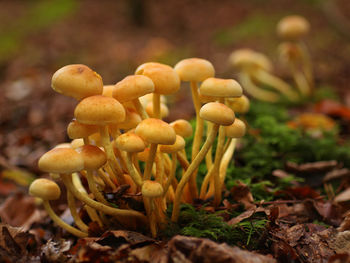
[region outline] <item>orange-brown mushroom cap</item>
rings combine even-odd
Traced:
[[[136,127],[135,132],[138,135],[144,140],[147,142],[151,143],[160,144],[172,144],[175,142],[176,138],[176,134],[173,128],[167,123],[159,119],[149,118],[144,120]]]
[[[88,67],[84,65],[80,64],[73,64],[62,67],[53,74],[51,86],[57,92],[62,94],[68,96],[75,98],[79,100],[90,96],[102,94],[103,89],[103,85],[102,78],[95,72]]]
[[[164,153],[174,153],[179,151],[185,148],[185,140],[180,135],[176,135],[176,140],[174,144],[170,145],[160,145],[159,150]]]
[[[175,93],[179,90],[180,86],[180,79],[178,75],[175,70],[171,67],[167,65],[159,63],[152,62],[148,62],[141,65],[136,69],[135,74],[139,75],[143,75],[149,77],[153,81],[155,89],[154,93],[160,94],[164,94],[166,95]]]
[[[113,98],[108,97],[102,96],[92,96],[84,99],[75,107],[74,115],[77,121],[84,124],[97,125],[101,125],[116,124],[125,121],[125,110],[121,103],[117,101],[117,100]]]
[[[163,195],[163,188],[161,184],[155,181],[147,180],[145,180],[142,186],[141,191],[142,195],[146,197],[153,197],[151,198],[159,197]]]
[[[238,82],[233,79],[232,79],[209,78],[202,82],[202,83],[200,87],[200,93],[206,96],[221,97],[238,97],[242,96],[243,91],[241,86]]]
[[[92,145],[85,145],[81,147],[76,149],[76,150],[82,157],[84,161],[84,169],[87,170],[96,170],[103,166],[107,161],[107,158],[105,152],[100,149],[99,147]]]
[[[193,130],[191,124],[187,121],[183,119],[179,119],[179,120],[174,121],[170,123],[170,124],[174,130],[176,134],[181,136],[184,138],[186,138],[192,136],[193,132]]]
[[[72,120],[69,124],[67,128],[67,133],[69,138],[72,139],[86,138],[87,137],[94,133],[98,132],[99,129],[98,126],[94,125],[83,124],[75,120]]]
[[[140,152],[144,151],[146,147],[145,143],[141,137],[134,133],[125,133],[121,135],[115,140],[115,146],[119,149],[124,151],[133,153],[136,152]]]
[[[71,173],[79,171],[84,169],[84,161],[80,154],[73,149],[69,148],[55,148],[45,153],[40,159],[38,163],[39,169],[46,172],[57,173]]]
[[[225,127],[225,133],[227,137],[234,138],[240,138],[244,136],[246,132],[246,126],[244,122],[237,118],[236,118],[233,124],[230,125]]]
[[[235,115],[233,111],[227,106],[221,103],[215,102],[211,102],[202,106],[199,114],[202,119],[215,123],[219,125],[227,126],[232,124],[233,123],[235,119]]]
[[[277,26],[277,34],[282,38],[288,40],[297,40],[301,38],[309,32],[310,26],[309,22],[303,17],[298,15],[291,15],[285,17],[280,20]]]
[[[122,103],[125,102],[133,100],[145,95],[151,93],[155,90],[153,81],[149,77],[141,75],[130,75],[132,76],[128,76],[116,84],[114,88],[113,89],[113,97]]]
[[[29,194],[36,197],[40,198],[44,200],[56,200],[60,198],[61,192],[59,187],[55,182],[48,179],[42,178],[38,179],[37,179],[32,182],[29,188]]]
[[[190,81],[201,82],[208,78],[213,77],[214,77],[215,73],[215,70],[212,64],[208,60],[197,58],[187,58],[189,59],[184,59],[180,61],[176,64],[174,68],[180,77],[181,81]]]

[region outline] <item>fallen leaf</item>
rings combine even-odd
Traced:
[[[340,117],[347,120],[350,120],[350,108],[347,107],[343,105],[338,102],[331,100],[322,100],[322,101],[314,105],[314,110],[317,112],[333,116]]]
[[[232,187],[230,191],[231,194],[233,199],[234,200],[244,205],[245,209],[249,209],[253,207],[255,207],[253,197],[248,186],[243,183],[239,181],[238,180],[238,184]]]

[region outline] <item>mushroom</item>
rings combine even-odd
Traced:
[[[212,129],[207,137],[205,142],[201,149],[186,171],[183,175],[177,187],[176,191],[171,220],[174,222],[177,222],[179,215],[181,198],[183,190],[186,184],[190,179],[191,175],[195,169],[197,169],[199,165],[204,158],[209,149],[212,145],[219,129],[220,125],[226,126],[230,125],[234,122],[235,116],[232,110],[224,104],[216,102],[206,103],[201,109],[199,113],[200,113],[200,117],[205,120],[210,121],[214,123]]]
[[[69,124],[67,128],[67,133],[69,138],[72,139],[83,139],[85,145],[89,144],[89,136],[99,131],[99,130],[98,126],[94,125],[90,125],[79,123],[78,121],[74,120],[72,120]]]
[[[88,67],[84,65],[78,64],[74,64],[72,65],[68,65],[61,68],[55,72],[52,78],[51,87],[57,92],[67,96],[72,97],[78,100],[82,100],[82,99],[90,96],[102,94],[103,90],[103,84],[101,76],[92,70]]]
[[[212,64],[208,61],[204,59],[196,58],[191,58],[182,60],[176,64],[174,68],[180,77],[181,81],[189,81],[190,83],[193,103],[195,108],[196,116],[196,125],[194,139],[192,146],[192,162],[199,151],[203,136],[204,123],[199,114],[201,108],[201,104],[198,93],[198,83],[203,81],[208,78],[215,76],[215,70]],[[193,184],[193,179],[191,184],[192,188],[191,190],[193,197],[197,197],[198,193],[196,184]],[[197,172],[195,169],[192,179],[195,178]]]
[[[61,193],[59,186],[53,181],[47,179],[41,178],[42,179],[37,179],[32,182],[29,188],[29,194],[42,199],[45,209],[54,222],[61,227],[65,229],[70,233],[78,237],[87,237],[87,233],[79,230],[73,227],[66,223],[53,211],[49,202],[51,200],[56,200],[60,197]]]
[[[280,20],[277,26],[277,32],[278,36],[289,44],[294,49],[299,53],[297,58],[294,58],[293,62],[290,57],[289,65],[292,69],[292,73],[296,82],[295,71],[299,70],[305,78],[309,86],[310,92],[312,89],[314,84],[313,75],[312,62],[310,57],[309,52],[305,44],[302,40],[310,31],[310,24],[304,17],[297,15],[291,15],[285,17]],[[307,96],[311,93],[306,93],[307,89],[302,94]],[[289,54],[284,54],[280,51],[282,56]],[[299,65],[301,69],[296,69]]]
[[[238,82],[232,79],[209,78],[203,82],[200,87],[200,93],[209,96],[216,97],[221,103],[225,103],[225,98],[234,97],[238,97],[242,96],[242,88]],[[225,139],[225,130],[222,125],[219,130],[218,140],[215,155],[214,163],[212,167],[207,174],[207,177],[211,178],[214,184],[215,188],[214,204],[219,205],[221,198],[221,194],[219,172],[219,167],[223,152]],[[201,190],[201,196],[203,191],[203,186]]]
[[[133,104],[136,110],[143,120],[144,119],[148,118],[146,113],[140,102],[139,97],[143,96],[150,93],[154,92],[155,89],[153,81],[149,77],[140,75],[131,75],[133,76],[128,76],[116,84],[113,90],[113,97],[122,103],[132,101]]]
[[[124,108],[116,99],[108,97],[102,96],[92,96],[82,100],[76,107],[74,113],[76,120],[84,124],[95,125],[99,126],[101,138],[101,141],[106,153],[108,162],[116,176],[119,184],[124,183],[124,179],[122,170],[114,154],[108,131],[108,125],[122,123],[125,119],[125,112]]]
[[[165,103],[160,103],[160,119],[166,118],[169,114],[169,110]],[[156,117],[154,113],[153,112],[154,109],[153,102],[149,102],[146,106],[146,111],[149,117],[154,118]]]
[[[295,93],[290,86],[281,79],[277,77],[270,73],[272,70],[272,64],[266,56],[262,54],[249,49],[241,49],[235,51],[231,53],[229,60],[232,65],[240,71],[239,76],[240,81],[249,94],[254,97],[261,100],[273,102],[279,100],[279,95],[274,92],[262,89],[256,84],[263,84],[267,85],[285,95],[289,100],[294,101],[298,100],[298,94]]]
[[[180,86],[180,81],[179,77],[173,68],[167,65],[159,63],[152,62],[148,62],[141,65],[136,69],[135,74],[138,75],[143,75],[149,77],[153,81],[154,85],[153,105],[154,109],[153,108],[154,117],[160,119],[160,98],[161,94],[168,95],[175,93],[179,90]]]

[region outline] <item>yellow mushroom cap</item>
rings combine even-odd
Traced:
[[[132,153],[136,152],[140,152],[144,151],[146,147],[145,143],[141,137],[134,133],[125,133],[121,135],[115,140],[115,146],[119,149],[128,152],[132,152]]]
[[[234,138],[240,138],[244,136],[246,132],[246,126],[244,122],[237,118],[236,118],[233,124],[230,125],[225,127],[225,133],[227,137]]]
[[[267,71],[271,71],[272,69],[272,65],[269,59],[264,54],[260,53],[257,52],[250,49],[240,49],[231,53],[230,58],[229,56],[229,61],[231,65],[239,70],[249,70],[253,69],[260,68]]]
[[[118,128],[121,129],[128,130],[136,127],[142,120],[142,119],[139,114],[135,110],[131,108],[127,108],[126,110],[126,114],[125,121],[121,123],[118,124]]]
[[[187,121],[183,119],[179,119],[179,120],[174,121],[170,123],[170,127],[171,125],[177,135],[179,135],[184,138],[186,138],[192,136],[193,130],[191,124]]]
[[[277,33],[281,38],[289,40],[297,40],[301,38],[307,34],[309,32],[310,26],[309,22],[303,17],[298,15],[292,15],[284,17],[280,20],[277,26]]]
[[[146,197],[153,197],[151,198],[159,197],[163,195],[163,188],[161,184],[155,181],[147,180],[145,180],[142,186],[141,191],[142,195]]]
[[[143,75],[149,77],[153,81],[155,90],[154,89],[154,93],[161,94],[171,94],[175,93],[179,90],[180,86],[180,79],[175,70],[171,67],[167,65],[159,63],[152,62],[148,62],[141,65],[136,69],[135,74],[139,75]]]
[[[56,148],[47,152],[40,158],[38,163],[39,169],[46,172],[57,173],[71,173],[79,171],[84,169],[84,161],[80,154],[73,149],[69,148]]]
[[[67,128],[67,133],[69,138],[72,139],[85,138],[89,136],[94,133],[98,132],[99,129],[98,126],[94,125],[82,124],[75,120],[72,120],[69,124]]]
[[[168,108],[164,103],[160,103],[160,112],[161,118],[166,118],[169,114],[169,110]],[[149,102],[146,107],[146,111],[149,117],[154,117],[153,112],[153,102]]]
[[[83,139],[81,138],[77,139],[75,139],[71,141],[70,146],[71,144],[71,148],[76,149],[83,146],[85,144]]]
[[[205,120],[221,125],[226,126],[230,125],[234,122],[235,118],[234,112],[227,106],[221,103],[215,102],[211,102],[202,106],[199,113],[200,117]]]
[[[84,169],[87,170],[96,170],[103,166],[107,161],[107,158],[105,152],[100,149],[99,147],[92,145],[85,145],[75,150],[82,156],[84,163]]]
[[[160,144],[172,144],[175,142],[176,138],[176,134],[173,128],[167,123],[159,119],[149,118],[144,120],[136,127],[135,132],[138,135],[144,140],[147,142],[151,143]]]
[[[68,96],[75,98],[79,100],[90,96],[102,94],[103,89],[103,85],[102,78],[95,72],[88,67],[84,65],[78,64],[74,64],[65,66],[55,72],[53,76],[51,85],[53,89],[57,92],[62,94]]]
[[[36,197],[40,198],[44,200],[56,200],[60,198],[61,192],[59,187],[55,182],[48,179],[42,178],[38,179],[37,179],[32,182],[29,188],[29,194]]]
[[[214,77],[215,73],[215,70],[212,64],[208,60],[197,58],[187,58],[189,59],[184,59],[180,61],[176,64],[174,68],[177,73],[182,81],[188,81],[201,82],[208,78],[213,77]]]
[[[160,145],[160,151],[164,153],[174,153],[179,151],[185,148],[185,141],[182,136],[176,135],[176,140],[174,144],[170,145]]]
[[[100,125],[116,124],[125,121],[125,110],[123,106],[116,99],[108,97],[102,96],[92,96],[82,100],[76,107],[74,113],[76,120],[83,124]]]
[[[145,148],[144,151],[137,153],[136,158],[141,161],[144,162],[146,162],[147,161],[149,156],[150,148]]]
[[[103,89],[102,95],[108,97],[114,97],[112,96],[113,92],[113,88],[116,86],[114,85],[105,85],[104,84]]]
[[[238,97],[242,96],[242,88],[240,84],[236,81],[232,79],[231,79],[209,78],[202,82],[202,83],[200,87],[200,93],[206,96],[221,97]]]
[[[243,114],[248,112],[250,107],[250,102],[248,98],[244,95],[240,96],[242,97],[236,98],[229,98],[227,99],[228,105],[234,112]]]
[[[150,93],[154,92],[155,88],[154,89],[154,84],[153,82],[149,77],[141,75],[131,75],[133,76],[128,76],[116,84],[113,90],[113,97],[119,101],[123,103],[124,102],[133,100]]]

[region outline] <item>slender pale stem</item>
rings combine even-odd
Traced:
[[[86,195],[83,194],[74,187],[71,181],[71,179],[69,175],[62,174],[61,177],[68,190],[70,190],[77,199],[83,202],[97,210],[101,211],[106,214],[113,215],[111,216],[131,217],[135,217],[143,221],[146,221],[146,217],[141,213],[133,210],[128,210],[115,208],[107,206],[101,203],[97,202],[90,198]]]
[[[149,154],[145,167],[143,178],[143,180],[150,180],[151,176],[152,169],[155,157],[157,150],[157,144],[151,143]]]
[[[250,75],[249,74],[245,72],[241,72],[240,74],[239,72],[239,77],[240,83],[246,92],[250,94],[253,97],[259,100],[270,102],[275,102],[279,100],[280,96],[274,92],[262,89],[255,84],[252,80]]]
[[[75,223],[82,231],[87,233],[88,231],[88,227],[82,220],[79,215],[78,215],[74,197],[70,191],[67,191],[67,198],[68,206],[70,210],[72,216],[75,222]]]
[[[132,153],[128,152],[127,155],[126,163],[128,171],[130,176],[138,187],[141,188],[142,186],[142,179],[140,175],[133,165],[132,160]]]
[[[77,229],[78,228],[73,227],[66,223],[58,216],[56,214],[52,209],[48,200],[43,200],[43,204],[47,212],[54,222],[59,226],[63,228],[69,232],[70,233],[76,236],[81,238],[89,236],[88,235],[88,234]]]
[[[156,171],[155,177],[158,182],[162,185],[163,185],[164,177],[164,167],[163,156],[161,152],[157,152],[155,157]]]
[[[161,119],[161,115],[160,102],[160,94],[154,93],[153,94],[153,118]]]
[[[98,172],[98,174],[102,179],[105,183],[106,185],[110,186],[113,191],[115,191],[117,189],[115,185],[109,177],[101,167],[97,172]]]
[[[211,168],[213,164],[212,159],[212,149],[211,147],[206,155],[205,159],[207,168],[207,170],[211,170],[209,169]],[[207,135],[209,134],[211,129],[212,129],[212,123],[210,122],[206,122],[207,124]]]
[[[293,101],[297,101],[299,98],[298,94],[294,91],[293,91],[292,87],[281,79],[262,69],[257,69],[254,73],[253,77],[258,81],[267,85],[275,89],[280,92],[284,95],[290,100]]]
[[[221,192],[220,181],[219,168],[223,153],[223,149],[225,140],[225,129],[222,125],[219,130],[218,142],[217,145],[214,162],[213,168],[214,184],[215,189],[214,200],[214,205],[217,206],[220,204],[221,200]]]
[[[147,113],[140,102],[138,98],[132,101],[135,108],[138,114],[141,116],[142,120],[146,119],[148,118],[148,114]]]
[[[200,195],[200,199],[204,200],[206,197],[207,190],[210,179],[214,170],[213,167],[214,169],[213,165],[209,170],[204,178],[201,186]]]
[[[125,184],[125,180],[123,176],[123,172],[114,154],[112,145],[110,141],[108,130],[108,126],[101,126],[100,129],[101,139],[103,147],[104,147],[108,162],[112,170],[115,175],[117,180],[119,184]]]
[[[90,190],[93,194],[96,199],[100,202],[106,205],[110,205],[109,204],[98,189],[94,180],[92,171],[87,170],[86,176],[88,183],[89,188]]]
[[[214,124],[211,132],[207,138],[203,146],[200,151],[190,165],[186,171],[183,175],[178,185],[176,190],[174,203],[172,216],[171,220],[174,222],[177,222],[179,216],[180,210],[180,204],[183,190],[186,184],[189,180],[191,175],[193,172],[199,165],[204,158],[209,149],[212,145],[214,141],[218,131],[220,125]]]
[[[294,80],[298,89],[303,97],[307,97],[309,96],[311,92],[311,88],[305,76],[297,67],[294,62],[291,61],[290,63],[290,67],[293,75]]]
[[[229,145],[225,151],[220,164],[219,175],[220,173],[220,182],[221,188],[223,185],[225,180],[227,168],[231,160],[234,153],[235,148],[237,140],[237,139],[234,138],[229,140]]]
[[[306,77],[309,83],[311,90],[312,91],[314,84],[313,70],[311,57],[305,44],[303,41],[300,41],[296,44],[299,45],[301,53],[302,65],[303,70]]]
[[[176,152],[171,154],[172,161],[171,170],[166,182],[165,186],[163,187],[164,191],[163,193],[163,197],[165,197],[170,186],[172,182],[175,177],[176,168],[177,154]]]

